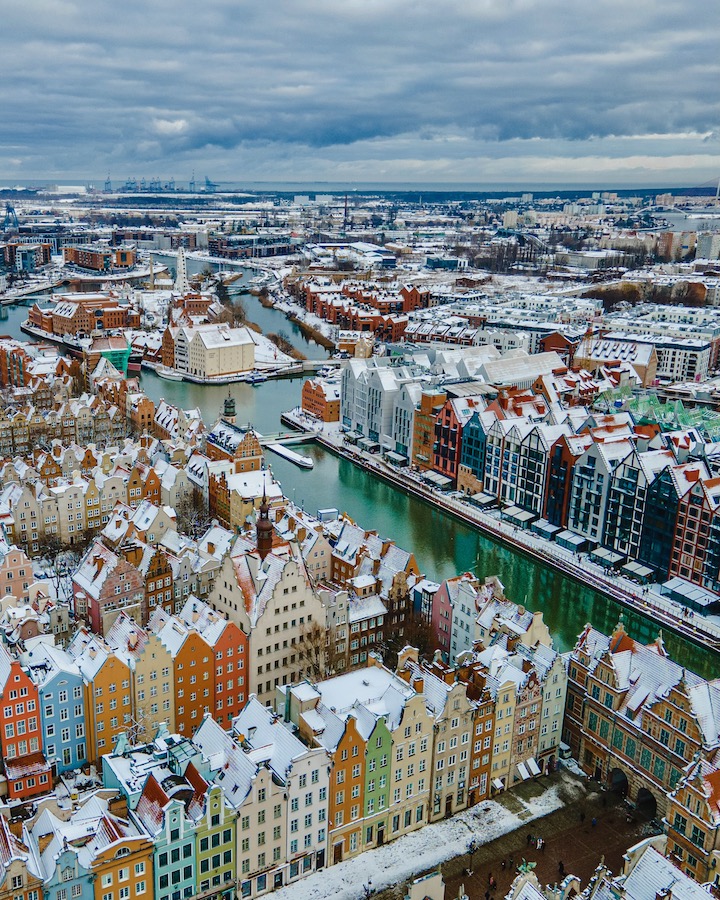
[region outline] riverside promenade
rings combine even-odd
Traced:
[[[655,589],[639,585],[619,574],[609,572],[588,559],[585,554],[576,554],[550,541],[501,520],[499,512],[489,513],[480,510],[465,501],[451,497],[423,482],[419,474],[406,468],[400,470],[375,455],[345,444],[344,435],[336,424],[323,426],[296,409],[282,414],[282,423],[313,434],[317,442],[330,452],[344,458],[394,487],[440,509],[498,542],[527,555],[584,585],[609,596],[621,605],[638,613],[700,646],[720,651],[720,623],[708,617],[686,614],[682,606],[659,594]]]

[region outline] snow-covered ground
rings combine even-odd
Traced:
[[[255,344],[255,362],[258,367],[287,365],[296,362],[293,358],[283,352],[268,338],[263,334],[252,331],[252,337]]]
[[[523,800],[514,792],[511,797],[523,807],[523,811],[514,814],[501,803],[487,800],[449,819],[427,826],[377,849],[367,851],[354,858],[334,865],[274,892],[272,900],[356,900],[364,895],[363,887],[371,879],[373,892],[399,884],[437,866],[447,860],[467,852],[470,839],[474,838],[481,846],[562,807],[569,795],[581,796],[586,788],[577,781],[564,776],[562,781],[552,786],[536,799]]]

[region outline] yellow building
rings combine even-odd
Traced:
[[[156,634],[142,629],[132,617],[121,611],[106,636],[106,641],[127,664],[131,674],[133,738],[135,742],[145,742],[153,739],[161,723],[166,723],[170,732],[175,733],[175,693],[172,682],[173,657]]]
[[[132,726],[133,718],[131,687],[131,672],[127,663],[100,637],[82,629],[75,636],[68,649],[80,669],[85,685],[85,701],[88,742],[88,758],[97,762],[102,755],[112,750],[116,737]]]

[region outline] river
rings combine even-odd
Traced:
[[[345,460],[338,458],[316,445],[304,446],[303,453],[312,456],[316,466],[306,471],[268,452],[267,460],[287,496],[314,514],[319,508],[337,508],[368,529],[373,529],[414,553],[421,569],[428,577],[438,581],[464,571],[474,571],[481,577],[497,573],[504,585],[508,597],[533,609],[541,609],[560,650],[569,650],[587,621],[603,632],[611,630],[623,611],[627,630],[640,641],[651,641],[657,636],[658,623],[625,610],[614,601],[490,539],[422,501],[399,492]],[[216,420],[229,390],[236,399],[238,421],[252,423],[260,432],[271,433],[280,430],[280,412],[299,404],[303,378],[271,380],[255,388],[242,383],[228,386],[206,386],[162,380],[152,372],[142,372],[141,385],[155,403],[162,399],[184,408],[199,407],[207,424]],[[664,641],[672,657],[705,677],[717,677],[719,656],[709,649],[694,644],[667,632]],[[8,320],[0,323],[0,333],[22,337],[18,324],[27,316],[27,310],[10,307]],[[253,319],[255,298],[249,298],[249,316]]]

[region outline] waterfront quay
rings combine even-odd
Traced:
[[[720,625],[706,617],[685,615],[681,606],[663,597],[654,590],[639,585],[619,575],[609,575],[607,571],[589,561],[585,554],[574,553],[540,537],[518,528],[424,483],[418,474],[406,468],[400,470],[377,456],[345,443],[343,433],[338,429],[327,428],[322,431],[315,430],[315,440],[330,452],[344,458],[392,486],[442,510],[449,515],[478,530],[493,540],[510,547],[516,552],[522,553],[576,581],[606,595],[626,608],[640,614],[660,627],[668,629],[699,645],[720,651]],[[281,416],[283,424],[304,430],[313,430],[297,410]]]

